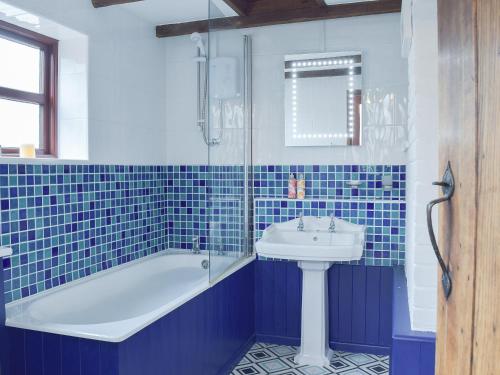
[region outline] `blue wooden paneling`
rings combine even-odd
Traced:
[[[435,364],[435,334],[428,332],[416,332],[411,330],[407,295],[406,280],[403,267],[399,267],[394,269],[393,314],[394,318],[393,322],[392,337],[391,370],[391,375],[433,375]]]
[[[44,370],[44,374],[62,375],[62,359],[60,355],[49,355],[44,358],[43,368]],[[62,353],[61,348],[61,336],[52,334],[43,334],[43,343],[44,351],[55,353]]]
[[[15,375],[166,375],[185,375],[199,374],[210,375],[227,375],[255,341],[254,304],[254,264],[253,262],[206,291],[121,343],[110,343],[12,328],[8,328],[11,361],[9,370],[4,373]]]
[[[228,373],[254,341],[254,265],[252,264],[222,281],[207,291],[172,312],[154,324],[146,328],[119,345],[120,359],[120,375],[148,374],[146,375],[167,374],[184,375],[197,374],[216,375]]]
[[[392,268],[339,264],[335,264],[328,272],[329,302],[329,325],[331,346],[345,350],[386,354],[390,353],[392,318]],[[256,335],[258,340],[276,343],[292,344],[296,345],[300,343],[301,291],[302,276],[296,262],[288,262],[261,260],[256,262],[255,292],[256,309],[255,313]]]
[[[8,347],[8,342],[6,333],[5,322],[5,312],[4,293],[3,264],[3,260],[0,256],[0,373],[5,374],[7,373]]]

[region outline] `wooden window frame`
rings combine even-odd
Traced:
[[[40,119],[41,141],[41,147],[36,149],[37,157],[57,157],[57,94],[58,76],[58,40],[46,36],[0,20],[0,37],[8,39],[15,42],[38,48],[43,52],[41,75],[43,88],[43,92],[38,94],[0,86],[0,98],[27,103],[38,104],[42,109]],[[19,148],[6,147],[2,147],[2,154],[5,156],[19,156]]]

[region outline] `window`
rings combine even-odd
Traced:
[[[19,154],[19,147],[23,144],[34,144],[37,150],[37,156],[55,156],[57,152],[56,137],[56,126],[58,42],[52,38],[0,21],[0,144],[3,154],[15,156]]]

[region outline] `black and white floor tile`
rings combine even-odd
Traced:
[[[328,375],[332,374],[347,375],[385,375],[389,374],[389,357],[366,354],[358,354],[343,352],[334,352],[334,356],[329,366],[324,367],[312,366],[299,366],[293,360],[297,350],[295,347],[260,343],[256,343],[249,351],[233,371],[231,375]]]

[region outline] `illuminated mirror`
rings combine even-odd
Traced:
[[[285,56],[284,72],[285,80],[285,146],[358,146],[362,144],[362,56],[360,52],[342,52],[340,53],[328,53],[289,55]]]

